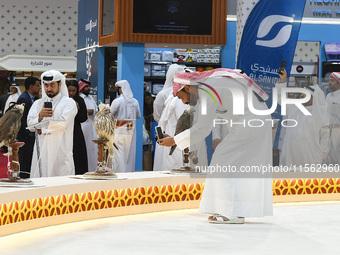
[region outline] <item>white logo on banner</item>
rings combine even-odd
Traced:
[[[92,29],[93,28],[97,26],[97,19],[94,21],[90,20],[90,22],[89,23],[85,25],[85,31],[88,31],[88,29],[91,33]]]
[[[283,26],[279,31],[275,38],[274,38],[270,40],[256,40],[256,45],[273,48],[280,47],[287,43],[290,37],[292,29],[292,25],[288,23],[288,25]],[[260,24],[257,35],[258,38],[262,38],[266,36],[271,30],[276,23],[283,22],[291,23],[295,20],[291,17],[290,17],[279,15],[272,15],[263,19],[261,23]]]
[[[86,53],[86,69],[87,79],[89,80],[92,75],[92,56],[96,50],[95,46],[96,44],[95,40],[92,44],[92,39],[90,38],[86,38],[86,48],[87,46]]]

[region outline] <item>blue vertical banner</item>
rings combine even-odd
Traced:
[[[143,84],[144,80],[144,43],[118,43],[117,66],[117,81],[122,80],[127,80],[129,83],[134,97],[139,103],[139,105],[142,116],[141,118],[136,120],[136,152],[135,167],[135,171],[143,171],[143,112],[144,92],[144,88]]]
[[[237,68],[244,70],[246,74],[260,86],[269,96],[266,104],[270,107],[272,104],[272,89],[279,80],[278,70],[283,60],[286,61],[286,70],[289,77],[302,18],[305,6],[305,0],[287,0],[283,1],[271,0],[260,0],[254,7],[249,15],[244,27],[240,44],[237,62]],[[281,119],[280,108],[279,105],[271,117],[277,119]],[[273,146],[277,147],[277,138]]]
[[[78,80],[82,78],[90,80],[92,82],[90,95],[94,95],[94,99],[97,99],[98,83],[98,40],[99,36],[98,23],[99,4],[98,0],[80,0],[78,3],[78,29],[77,72],[77,76]]]

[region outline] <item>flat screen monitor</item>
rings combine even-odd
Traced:
[[[133,19],[133,33],[170,34],[202,35],[212,35],[212,0],[134,0]]]

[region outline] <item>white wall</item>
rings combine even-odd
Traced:
[[[76,56],[77,42],[78,3],[78,0],[12,0],[0,0],[0,56],[11,55],[34,55],[57,56]]]
[[[65,6],[63,5],[72,6],[77,6],[78,2],[78,0],[0,0],[0,6],[1,4],[12,5],[41,5],[48,6],[46,5],[55,6]]]

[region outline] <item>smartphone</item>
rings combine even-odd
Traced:
[[[283,74],[286,64],[286,61],[282,61],[281,65],[278,72],[279,74]]]
[[[163,135],[162,130],[160,126],[159,126],[155,127],[155,128],[158,139],[163,139]]]
[[[52,108],[52,102],[44,102],[44,108]]]

